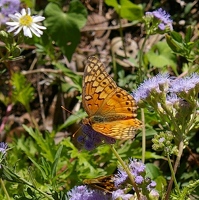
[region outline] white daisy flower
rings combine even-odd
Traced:
[[[43,31],[41,31],[46,29],[46,27],[42,26],[37,24],[37,22],[40,22],[44,20],[46,18],[42,16],[31,16],[31,12],[29,7],[27,10],[23,9],[22,8],[21,13],[18,13],[18,12],[13,15],[11,14],[8,16],[14,21],[12,22],[6,22],[7,25],[10,26],[8,32],[11,32],[15,30],[14,35],[17,35],[23,28],[24,35],[28,37],[32,38],[32,33],[39,37],[43,34]],[[43,30],[40,30],[41,29]]]

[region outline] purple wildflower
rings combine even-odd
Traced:
[[[1,14],[5,17],[2,19],[2,23],[5,23],[8,19],[8,15],[10,14],[14,14],[14,13],[19,11],[20,5],[20,0],[1,0],[0,3],[0,10]]]
[[[99,200],[108,200],[108,196],[102,193],[101,191],[93,190],[88,189],[86,186],[77,186],[73,188],[73,189],[68,192],[67,193],[68,199],[71,200],[94,200],[92,199]]]
[[[173,20],[169,17],[171,17],[166,11],[161,8],[159,8],[159,9],[152,12],[146,12],[146,15],[151,16],[149,17],[153,16],[157,19],[161,21],[160,22],[158,26],[161,31],[162,29],[162,31],[166,29],[167,26],[170,30],[173,30],[172,24]]]
[[[151,181],[147,186],[147,190],[150,191],[156,187],[156,182],[155,181]]]
[[[150,191],[150,195],[151,199],[157,200],[156,199],[158,200],[159,198],[159,194],[157,190],[153,189]]]
[[[166,100],[166,104],[170,104],[173,105],[177,103],[180,103],[178,102],[182,100],[182,99],[178,97],[175,93],[170,93],[172,94],[167,95]]]
[[[4,155],[6,152],[7,147],[8,147],[7,143],[1,142],[0,143],[0,152]]]
[[[163,143],[165,140],[164,136],[163,138],[162,136],[159,140],[160,143]]]
[[[115,187],[117,187],[123,183],[127,180],[128,176],[126,172],[126,171],[123,170],[123,168],[118,168],[118,172],[117,173],[114,177],[114,181]]]
[[[149,97],[151,93],[155,91],[157,93],[161,93],[162,91],[166,91],[168,89],[168,85],[170,82],[169,75],[167,74],[159,74],[154,77],[150,79],[143,81],[145,82],[141,84],[136,91],[134,91],[132,95],[134,95],[133,96],[137,103],[138,102],[141,100],[145,100]]]
[[[125,195],[124,190],[119,189],[117,190],[112,192],[112,199],[115,200],[121,198],[123,199],[121,200],[128,200],[132,197],[134,196],[131,194],[126,194]]]
[[[137,159],[133,159],[135,160],[131,160],[129,166],[129,167],[131,171],[134,176],[138,176],[142,173],[145,172],[146,166],[141,161],[137,161]]]
[[[171,17],[166,11],[161,8],[159,8],[159,9],[152,12],[155,17],[159,19],[163,22],[164,22],[164,24],[170,23],[174,22],[169,18]]]
[[[83,144],[85,149],[90,150],[92,150],[98,146],[104,143],[110,144],[114,144],[116,141],[115,139],[108,137],[96,131],[89,125],[82,124],[82,129],[83,135],[80,135],[77,140],[82,144]]]
[[[177,93],[182,92],[188,93],[189,91],[193,89],[197,86],[199,86],[199,75],[195,73],[194,72],[191,76],[183,78],[180,78],[173,81],[171,86],[170,91],[171,92]]]
[[[145,179],[141,176],[139,175],[135,177],[135,183],[137,184],[141,184],[144,180]]]

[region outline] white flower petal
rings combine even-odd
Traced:
[[[26,15],[26,10],[23,8],[21,11],[21,15],[24,16]]]
[[[11,14],[8,15],[12,20],[17,21],[18,21],[20,17],[16,15],[18,14],[16,13],[15,15]]]
[[[18,30],[14,32],[14,35],[16,35],[21,31],[22,27],[20,27],[17,29]]]
[[[31,12],[30,8],[27,8],[27,13],[30,17],[31,14]]]
[[[20,25],[17,25],[13,27],[10,27],[10,29],[8,29],[8,32],[11,32],[20,27],[18,26]]]
[[[42,35],[43,33],[43,31],[42,31],[37,28],[33,28],[35,27],[31,26],[30,29],[37,32]]]
[[[33,17],[33,22],[39,22],[44,20],[46,18],[42,16],[33,16],[32,19]]]
[[[34,23],[33,22],[32,27],[39,29],[41,29],[45,30],[46,28],[46,27],[38,25],[39,24]]]
[[[24,26],[23,29],[25,37],[26,36],[32,38],[32,34],[30,30],[27,26]]]
[[[14,26],[18,25],[19,27],[19,23],[17,22],[6,22],[6,24],[10,26]]]
[[[43,32],[39,30],[39,31],[35,29],[34,30],[31,26],[30,29],[37,37],[40,37],[43,33]]]

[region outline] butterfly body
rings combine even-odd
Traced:
[[[101,62],[97,58],[92,56],[93,57],[89,57],[88,62],[85,68],[83,82],[83,90],[82,97],[83,101],[83,106],[89,117],[83,120],[83,124],[87,124],[91,126],[94,130],[103,134],[109,137],[117,139],[127,139],[135,137],[135,131],[141,126],[141,122],[136,118],[137,114],[136,115],[137,106],[135,101],[133,97],[124,90],[116,85],[114,81],[108,74],[105,70],[105,68]]]

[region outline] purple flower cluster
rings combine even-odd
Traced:
[[[75,187],[71,190],[68,192],[67,191],[67,196],[69,200],[94,200],[92,199],[99,200],[107,200],[109,199],[108,196],[97,190],[91,190],[89,189],[85,186],[77,186]]]
[[[151,181],[151,179],[147,177],[145,177],[146,173],[146,167],[142,162],[137,160],[138,159],[133,159],[135,160],[130,160],[129,168],[133,176],[134,176],[135,182],[139,187],[139,188],[141,191],[143,187],[143,191],[147,188],[149,194],[156,186],[156,185],[155,181]],[[121,168],[119,168],[118,171],[119,172],[115,175],[114,180],[115,185],[117,188],[122,184],[128,179],[128,175],[127,175],[126,171],[125,171]]]
[[[145,82],[141,84],[136,91],[132,93],[133,96],[137,103],[138,102],[141,100],[145,100],[149,97],[150,97],[152,92],[156,93],[161,93],[167,90],[170,83],[170,79],[168,74],[158,74],[158,75],[150,79],[143,81]]]
[[[0,143],[0,151],[2,155],[6,154],[6,150],[8,146],[7,143],[1,142]]]
[[[165,30],[169,28],[169,30],[173,30],[172,24],[173,20],[169,17],[171,17],[166,11],[161,8],[159,8],[159,9],[152,12],[146,12],[146,16],[149,16],[150,18],[153,17],[158,20],[159,20],[158,26],[160,30],[164,31]]]
[[[9,18],[8,19],[9,14],[13,14],[19,11],[20,7],[20,0],[1,0],[0,3],[0,12],[3,16],[2,15],[3,19],[1,21],[3,22],[1,23],[5,23],[7,22]]]
[[[159,74],[152,78],[144,81],[138,88],[137,90],[132,93],[133,96],[136,101],[137,102],[150,100],[152,99],[158,102],[157,100],[158,98],[162,98],[161,94],[163,94],[166,98],[167,103],[171,104],[175,104],[176,102],[183,101],[183,99],[180,99],[179,96],[180,93],[189,94],[191,93],[196,94],[199,92],[199,74],[195,73],[187,77],[176,79],[175,80],[171,78],[170,78],[168,74]],[[195,90],[195,92],[192,91]]]
[[[133,196],[132,194],[125,194],[124,190],[120,189],[117,190],[112,192],[112,199],[114,200],[118,199],[127,200],[131,199]]]
[[[176,93],[183,92],[188,93],[188,92],[196,87],[198,87],[199,89],[199,74],[195,73],[194,72],[191,76],[183,78],[180,78],[173,81],[170,88],[170,92]]]
[[[113,144],[117,141],[115,139],[108,137],[92,129],[93,128],[89,125],[82,124],[82,129],[83,135],[80,135],[77,140],[78,140],[78,142],[82,144],[86,150],[92,150],[98,146],[105,143],[108,144]]]

